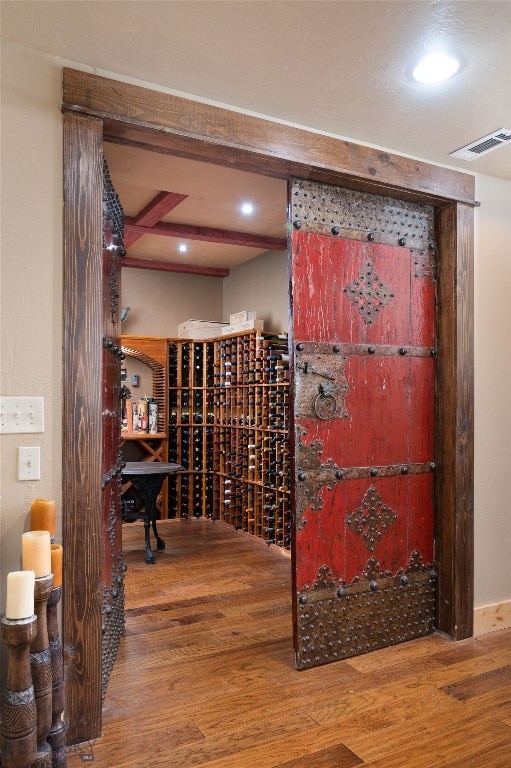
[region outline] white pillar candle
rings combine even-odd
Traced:
[[[6,618],[11,620],[28,618],[34,614],[34,597],[35,575],[33,570],[9,572],[7,575],[6,614]]]
[[[22,534],[22,570],[34,570],[36,578],[46,576],[51,573],[51,548],[50,533],[47,531],[31,531]]]

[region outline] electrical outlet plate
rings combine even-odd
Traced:
[[[19,447],[18,452],[18,480],[40,480],[40,447]]]
[[[40,433],[44,432],[44,397],[12,397],[0,396],[0,434],[17,433]]]

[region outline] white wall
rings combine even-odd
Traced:
[[[230,271],[229,277],[223,280],[223,305],[224,321],[229,322],[229,315],[244,309],[256,310],[259,317],[264,320],[264,329],[271,331],[287,331],[289,325],[288,310],[288,261],[287,252],[280,252],[270,251]]]
[[[122,327],[122,335],[141,335],[167,337],[176,337],[178,324],[190,319],[222,320],[222,278],[130,268],[123,268],[121,285],[122,297],[122,304],[131,308]]]
[[[3,611],[6,573],[20,568],[21,535],[27,522],[27,515],[33,498],[55,498],[60,509],[62,477],[61,421],[62,333],[62,171],[61,66],[25,49],[2,42],[1,140],[1,394],[15,396],[43,396],[45,405],[45,430],[43,434],[0,435],[2,504],[0,516],[1,536],[1,561],[0,586]],[[17,481],[17,446],[39,446],[41,450],[41,481]]]
[[[60,63],[34,54],[26,49],[2,43],[2,325],[1,390],[4,395],[44,395],[46,406],[46,427],[43,436],[0,436],[2,481],[1,540],[2,563],[0,585],[4,593],[6,571],[19,567],[19,544],[31,500],[37,496],[61,498],[61,390],[62,294],[62,152]],[[509,327],[508,314],[510,269],[511,215],[509,209],[511,184],[487,177],[478,177],[478,197],[483,204],[477,212],[476,277],[476,605],[510,599],[509,514],[509,473],[511,463],[509,401]],[[42,476],[39,482],[19,482],[16,478],[16,447],[29,444],[42,447]],[[134,313],[143,293],[135,292],[136,301],[126,294]],[[151,335],[167,335],[160,329],[152,326]],[[123,331],[135,334],[128,321]]]
[[[511,343],[511,183],[481,174],[476,179],[476,199],[482,203],[475,213],[475,503],[475,605],[479,606],[511,600]]]

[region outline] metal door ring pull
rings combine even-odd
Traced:
[[[336,399],[334,395],[330,393],[325,393],[324,391],[320,390],[319,394],[315,398],[312,405],[312,411],[316,417],[322,420],[329,420],[335,417],[338,409],[338,405]],[[332,401],[333,411],[327,415],[323,415],[318,409],[318,405],[321,401],[323,403],[323,407],[320,406],[322,412],[324,412],[325,401]]]

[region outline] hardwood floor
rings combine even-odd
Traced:
[[[110,681],[104,711],[104,737],[94,743],[70,748],[67,766],[74,768],[91,759],[98,768],[277,768],[483,768],[508,768],[511,764],[511,629],[456,643],[439,634],[319,668],[297,672],[293,666],[289,558],[216,523],[194,520],[161,522],[159,528],[168,548],[156,554],[156,566],[144,564],[143,529],[139,523],[123,528],[126,563],[126,631]]]

